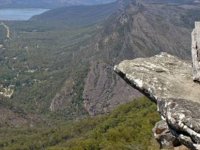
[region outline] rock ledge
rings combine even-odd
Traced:
[[[182,144],[190,149],[195,150],[200,150],[200,96],[200,84],[193,82],[192,69],[192,64],[169,54],[165,53],[160,54],[149,58],[139,58],[132,60],[126,60],[122,62],[118,65],[114,67],[115,72],[119,75],[129,84],[133,87],[137,89],[157,104],[158,110],[163,120],[161,122],[157,123],[154,129],[154,134],[156,138],[160,143],[163,148],[174,146],[174,147]],[[160,129],[158,133],[158,129]],[[165,135],[161,135],[165,133]]]

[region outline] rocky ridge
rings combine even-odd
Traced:
[[[182,144],[186,146],[191,149],[198,150],[200,149],[200,116],[199,118],[200,110],[200,102],[199,98],[200,94],[200,85],[192,81],[192,66],[190,63],[173,56],[166,53],[161,53],[161,54],[148,58],[138,58],[134,60],[127,60],[122,62],[117,66],[113,69],[125,80],[133,87],[137,89],[148,97],[157,104],[158,110],[161,116],[162,121],[156,124],[154,131],[154,135],[160,143],[163,148],[175,147]]]

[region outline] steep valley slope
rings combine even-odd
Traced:
[[[134,1],[129,1],[128,4],[121,3],[120,9],[108,19],[104,25],[105,26],[96,37],[96,41],[93,45],[93,59],[91,60],[90,71],[88,74],[83,94],[85,105],[90,114],[97,114],[103,112],[107,112],[119,104],[129,101],[131,96],[139,96],[137,92],[130,89],[112,73],[112,66],[122,60],[127,59],[131,59],[137,57],[144,57],[151,56],[160,52],[163,51],[173,54],[185,59],[190,58],[190,33],[194,20],[199,20],[199,6],[180,4],[176,5],[164,4],[138,3]]]
[[[90,115],[94,115],[102,113],[108,112],[120,104],[130,101],[132,97],[137,97],[141,95],[137,92],[132,90],[127,86],[113,73],[112,68],[113,65],[123,59],[129,59],[142,56],[143,57],[153,55],[161,51],[166,51],[184,58],[190,58],[190,33],[192,26],[191,22],[198,19],[198,15],[199,11],[197,6],[189,5],[171,5],[163,3],[164,4],[139,3],[135,1],[119,1],[118,6],[118,10],[113,14],[103,23],[102,27],[92,40],[89,40],[87,47],[82,49],[77,55],[76,59],[81,58],[90,66],[88,69],[89,71],[83,87],[83,95],[84,107]],[[54,103],[62,105],[63,98],[54,99]],[[62,94],[58,94],[60,98]],[[59,108],[59,105],[55,106]]]
[[[65,119],[80,118],[88,114],[95,115],[109,112],[119,105],[130,101],[134,98],[142,96],[138,92],[134,90],[127,85],[113,73],[113,66],[122,60],[138,57],[144,57],[151,56],[160,52],[165,51],[186,59],[190,58],[190,34],[195,20],[200,20],[200,6],[197,4],[181,2],[175,4],[165,3],[145,2],[147,1],[140,2],[133,0],[128,0],[122,1],[120,0],[115,3],[102,6],[103,12],[100,11],[99,7],[94,6],[96,13],[85,13],[83,17],[90,21],[86,23],[75,19],[81,19],[81,14],[77,14],[77,9],[84,10],[86,6],[75,9],[66,10],[63,8],[60,9],[61,15],[68,11],[68,18],[72,18],[72,20],[61,17],[57,19],[43,19],[54,14],[58,14],[59,9],[50,11],[25,22],[4,22],[10,27],[11,33],[11,39],[7,39],[3,40],[3,48],[0,48],[1,56],[0,55],[1,70],[0,74],[1,84],[4,88],[11,88],[15,91],[11,98],[1,97],[2,107],[12,111],[17,110],[21,110],[17,114],[28,116],[35,114],[41,118],[45,117],[57,119],[61,117]],[[70,21],[78,26],[71,26]]]
[[[74,61],[78,61],[80,57],[83,64],[87,64],[87,75],[86,79],[81,81],[84,84],[82,88],[83,94],[81,94],[85,110],[91,115],[95,115],[108,112],[120,104],[125,103],[131,100],[131,97],[136,97],[141,96],[138,92],[131,89],[127,86],[113,73],[112,69],[113,65],[124,59],[131,59],[137,57],[144,57],[151,56],[160,52],[165,51],[186,59],[190,58],[190,34],[194,20],[199,20],[200,16],[199,5],[194,4],[190,1],[186,1],[182,2],[178,1],[173,1],[173,4],[169,1],[161,3],[160,1],[145,2],[140,2],[132,0],[127,0],[125,1],[118,1],[116,5],[118,9],[100,25],[97,33],[87,42],[86,46],[80,49],[74,58]],[[57,93],[57,97],[53,100],[53,104],[56,104],[57,110],[62,106],[63,108],[63,101],[68,98],[67,94],[63,97],[63,93],[68,93],[69,90],[65,84],[65,89]]]

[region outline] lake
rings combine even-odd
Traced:
[[[19,9],[12,9],[14,8],[10,9],[10,8],[8,9],[0,9],[0,20],[22,20],[20,21],[24,20],[28,20],[32,17],[36,15],[42,14],[43,13],[49,10],[50,9],[41,9],[35,8]]]

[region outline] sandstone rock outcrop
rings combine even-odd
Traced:
[[[162,125],[166,127],[162,128],[162,126],[160,132],[155,133],[156,138],[162,137],[163,139],[160,138],[160,144],[165,147],[171,144],[175,147],[181,143],[190,149],[195,150],[199,150],[200,148],[200,95],[200,84],[193,82],[192,67],[190,63],[173,56],[166,53],[161,53],[161,54],[148,58],[139,58],[132,60],[126,60],[122,62],[114,68],[115,72],[118,74],[133,87],[137,89],[148,97],[157,104],[158,110],[161,116],[162,120]],[[157,124],[155,130],[160,128],[161,124]],[[168,136],[165,134],[167,132]],[[178,140],[180,143],[177,143]]]
[[[192,52],[193,68],[193,80],[195,81],[199,81],[200,83],[200,22],[195,22],[195,27],[192,33]]]

